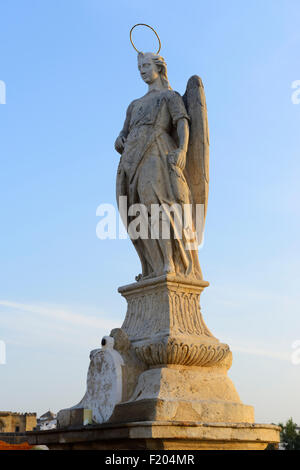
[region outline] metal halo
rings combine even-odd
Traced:
[[[135,46],[132,39],[132,32],[135,27],[139,26],[143,26],[147,27],[152,30],[155,34],[158,40],[159,46],[159,48],[156,54],[160,54],[159,53],[161,49],[161,42],[157,32],[156,33],[155,29],[150,26],[146,24],[137,24],[133,26],[130,31],[130,41],[132,45],[136,52],[141,52]]]

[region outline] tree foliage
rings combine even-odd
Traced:
[[[290,418],[286,423],[285,425],[284,425],[280,423],[279,425],[281,428],[280,439],[281,437],[281,442],[285,450],[300,450],[300,431],[298,427],[297,429],[297,424],[293,422],[292,418]]]

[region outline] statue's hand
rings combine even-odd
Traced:
[[[115,148],[118,153],[122,154],[122,153],[124,149],[125,142],[126,140],[124,136],[120,135],[119,135],[115,142]]]
[[[178,148],[178,149],[171,151],[168,155],[168,159],[169,163],[174,165],[178,167],[182,170],[184,170],[186,163],[186,152],[184,149]]]

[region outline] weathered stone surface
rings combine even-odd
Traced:
[[[189,421],[216,422],[232,422],[236,423],[243,422],[254,423],[254,407],[242,404],[234,385],[227,375],[227,371],[231,364],[231,355],[221,364],[209,367],[188,367],[171,365],[164,367],[153,368],[142,373],[139,378],[138,384],[134,393],[130,400],[117,405],[109,422],[150,421],[182,420]]]
[[[32,430],[36,427],[37,423],[36,413],[20,413],[8,411],[0,411],[0,433],[4,433],[23,432]]]
[[[143,281],[119,288],[119,292],[126,298],[128,305],[127,313],[122,328],[127,334],[140,360],[150,366],[165,364],[177,364],[195,366],[211,365],[219,362],[226,358],[230,351],[229,346],[219,342],[208,329],[204,322],[200,309],[200,294],[209,283],[206,282],[177,277],[171,274]]]
[[[269,443],[278,443],[279,426],[257,424],[239,423],[202,423],[177,421],[179,422],[147,422],[115,424],[105,424],[83,428],[46,431],[37,433],[27,433],[29,443],[32,445],[45,444],[51,449],[64,450],[172,450],[264,450]]]
[[[58,427],[61,428],[81,426],[85,426],[93,423],[93,414],[92,409],[84,408],[82,407],[74,408],[60,410],[58,414]],[[92,407],[92,403],[90,406]]]
[[[139,375],[145,370],[145,365],[142,364],[136,356],[126,333],[120,329],[115,329],[111,331],[111,336],[107,336],[102,339],[102,348],[91,351],[90,356],[90,364],[87,376],[87,390],[82,400],[76,405],[70,408],[60,410],[57,416],[58,427],[70,427],[100,423],[108,421],[113,412],[115,405],[120,402],[128,400],[132,395],[136,387]]]
[[[121,155],[117,176],[117,198],[119,206],[121,198],[126,198],[126,210],[119,211],[141,261],[142,272],[139,279],[154,278],[164,274],[171,273],[197,279],[203,279],[199,262],[197,248],[201,241],[197,230],[196,205],[203,207],[202,231],[204,227],[208,192],[208,175],[209,141],[205,95],[201,78],[194,75],[188,82],[184,97],[172,90],[168,80],[166,63],[163,57],[149,53],[139,53],[138,58],[138,67],[142,78],[148,86],[148,92],[140,98],[134,100],[128,107],[123,128],[115,142],[115,148]],[[135,203],[143,206],[145,210],[142,221],[143,231],[146,235],[136,238],[132,232],[130,225]],[[154,220],[152,216],[153,205],[159,205],[162,210],[161,218]],[[171,236],[164,236],[161,229],[162,219],[169,224]],[[192,208],[190,215],[182,224],[182,217],[188,206]],[[169,211],[171,205],[175,210]]]
[[[139,376],[143,371],[147,369],[147,365],[139,360],[129,339],[125,331],[120,328],[118,328],[111,331],[110,336],[114,337],[114,346],[115,350],[119,352],[123,360],[124,364],[122,367],[122,401],[126,401],[130,399],[133,394],[137,384]]]
[[[93,350],[90,354],[90,364],[87,377],[87,390],[82,400],[76,405],[68,409],[61,410],[57,416],[58,427],[82,425],[94,423],[101,423],[107,421],[113,412],[116,403],[122,401],[122,384],[123,380],[122,375],[122,367],[124,364],[122,357],[117,351],[113,349],[114,339],[111,337],[105,337],[102,341],[102,349]]]

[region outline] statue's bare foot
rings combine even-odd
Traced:
[[[147,275],[144,275],[140,274],[134,278],[137,280],[135,281],[139,282],[145,280],[150,279],[156,276],[155,275],[153,272]]]
[[[150,279],[155,277],[155,275],[153,272],[145,276],[143,276],[143,280],[145,280]]]
[[[166,264],[165,264],[163,273],[164,275],[167,274],[174,274],[175,272],[175,267],[173,263],[168,263]]]

